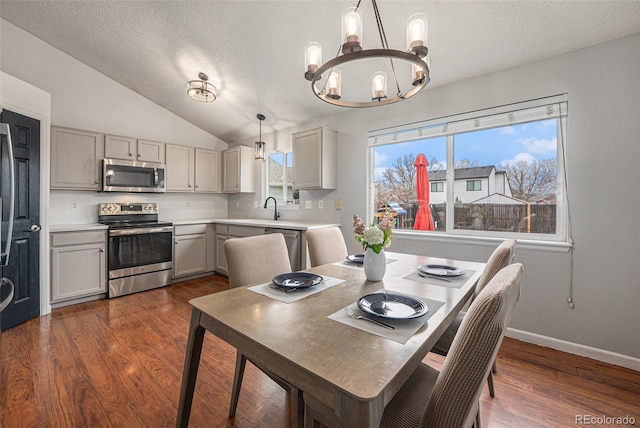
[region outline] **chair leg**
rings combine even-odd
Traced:
[[[491,398],[494,398],[495,396],[494,386],[492,372],[490,371],[488,376],[487,381]]]
[[[480,406],[478,402],[478,409],[476,414],[476,418],[474,426],[474,428],[481,428],[481,423],[480,410]]]
[[[497,367],[495,359],[492,366],[492,372],[495,373],[497,372]]]
[[[291,424],[291,428],[304,428],[304,407],[303,392],[297,388],[291,385],[290,392]]]
[[[244,372],[246,364],[246,357],[238,351],[237,353],[235,370],[232,390],[230,406],[229,414],[229,418],[233,418],[235,416],[240,392],[240,388],[242,383]]]

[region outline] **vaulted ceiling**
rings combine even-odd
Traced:
[[[2,0],[0,8],[1,17],[199,127],[230,143],[258,134],[257,113],[264,113],[263,133],[294,126],[316,118],[340,113],[344,108],[323,103],[313,95],[308,81],[304,79],[304,44],[311,41],[322,43],[324,61],[334,56],[340,44],[340,14],[346,7],[355,6],[356,1],[229,1],[168,1],[164,0],[112,1],[97,0],[87,1],[18,1]],[[640,31],[640,1],[377,1],[390,47],[405,50],[406,19],[413,13],[422,12],[428,14],[431,83],[418,97],[428,97],[428,89],[611,40]],[[197,78],[199,72],[205,72],[218,89],[218,100],[207,104],[195,102],[186,96],[186,83]],[[370,2],[362,1],[365,50],[380,47]],[[363,80],[370,79],[371,70],[366,70]]]

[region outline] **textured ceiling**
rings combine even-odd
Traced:
[[[322,44],[325,61],[335,55],[339,46],[340,14],[347,7],[355,5],[356,1],[144,1],[59,1],[16,1],[0,0],[0,16],[199,127],[229,143],[258,134],[257,113],[265,113],[264,132],[290,127],[320,117],[336,114],[345,109],[321,102],[312,94],[309,82],[303,78],[304,67],[303,46],[313,40]],[[429,41],[432,82],[418,97],[428,97],[428,89],[640,32],[640,1],[377,1],[390,47],[405,50],[405,21],[412,13],[423,12],[429,16]],[[186,96],[186,83],[203,71],[218,88],[218,101],[208,104],[197,103]],[[363,1],[364,48],[380,48],[370,3]],[[363,80],[369,80],[373,70],[366,70]]]

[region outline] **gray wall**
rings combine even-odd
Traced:
[[[525,267],[521,301],[512,327],[528,333],[530,337],[545,336],[557,345],[566,341],[577,345],[569,348],[590,356],[589,350],[576,349],[586,347],[631,357],[633,367],[640,367],[640,237],[639,195],[640,129],[640,33],[622,39],[514,68],[470,79],[448,86],[428,89],[417,96],[400,104],[372,109],[336,110],[339,114],[297,127],[265,141],[285,146],[291,132],[323,125],[339,131],[338,146],[338,191],[302,192],[301,199],[313,199],[315,209],[286,212],[282,216],[337,220],[343,224],[343,232],[352,251],[359,249],[352,238],[351,217],[354,213],[366,216],[366,132],[374,130],[459,113],[564,93],[568,93],[567,170],[574,241],[573,268],[574,310],[567,306],[571,277],[571,253],[527,246],[518,249],[516,257]],[[397,234],[389,250],[480,261],[486,260],[497,244],[493,242],[459,243],[451,241],[403,238]],[[229,197],[229,212],[239,216],[268,215],[252,206],[255,196]],[[343,211],[334,210],[333,205],[336,199],[343,200]],[[317,209],[317,199],[324,199],[324,210]],[[433,73],[439,72],[434,61]]]

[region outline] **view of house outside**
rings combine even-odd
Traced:
[[[384,211],[390,202],[397,212],[397,227],[403,229],[413,229],[418,203],[416,188],[417,171],[414,163],[418,154],[424,154],[429,163],[427,167],[429,180],[429,204],[436,231],[457,230],[474,230],[544,234],[556,234],[558,174],[558,146],[557,142],[559,119],[550,119],[398,143],[385,144],[374,147],[374,172],[375,206]],[[453,191],[449,193],[446,174],[449,163],[454,166]],[[447,154],[447,144],[453,144],[454,159],[448,163]],[[447,203],[454,205],[452,222],[447,217]]]

